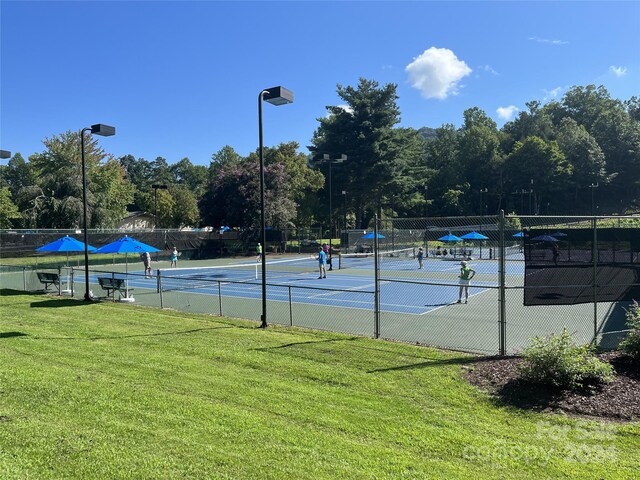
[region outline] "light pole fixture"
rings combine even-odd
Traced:
[[[158,225],[157,224],[157,218],[158,220],[157,213],[157,190],[159,189],[163,190],[167,190],[168,186],[165,184],[152,184],[152,188],[154,191],[154,229],[156,229]]]
[[[265,101],[277,106],[293,103],[294,96],[292,92],[281,86],[278,86],[260,91],[258,98],[259,143],[260,183],[261,226],[262,256],[261,260],[262,272],[261,280],[262,286],[262,303],[261,328],[267,328],[267,304],[266,281],[266,231],[265,208],[265,189],[264,166],[263,141],[262,108],[262,102]]]
[[[85,284],[85,301],[92,301],[89,286],[89,271],[88,248],[87,206],[87,193],[86,170],[85,159],[84,134],[87,130],[93,134],[104,136],[110,136],[115,135],[115,127],[102,124],[95,124],[88,128],[84,128],[80,131],[81,145],[82,175],[83,201],[83,219],[84,241]]]
[[[323,161],[327,161],[329,164],[329,270],[332,270],[332,238],[333,234],[332,211],[332,169],[331,167],[333,163],[341,163],[347,160],[347,155],[341,154],[340,158],[335,159],[331,159],[328,154],[323,154]]]
[[[4,159],[12,157],[11,156],[11,152],[9,151],[4,150],[0,150],[0,159]]]

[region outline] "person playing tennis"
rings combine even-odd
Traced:
[[[326,278],[326,269],[327,255],[323,247],[320,247],[319,253],[317,258],[319,263],[319,270],[320,276],[318,277],[319,279]]]
[[[470,281],[475,275],[477,272],[467,265],[467,261],[462,261],[460,264],[461,266],[459,278],[459,282],[460,286],[459,291],[459,298],[457,303],[462,303],[463,289],[465,294],[465,299],[464,304],[468,303],[468,292]]]
[[[170,261],[170,266],[171,268],[175,268],[177,266],[178,252],[176,247],[174,246],[171,254]]]

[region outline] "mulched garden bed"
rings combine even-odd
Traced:
[[[562,392],[547,387],[528,384],[519,378],[517,366],[522,360],[518,358],[483,358],[472,364],[464,366],[465,376],[470,383],[487,392],[500,403],[524,409],[545,412],[564,412],[571,415],[593,417],[615,421],[640,421],[640,368],[626,357],[616,352],[599,355],[599,358],[612,364],[616,372],[616,379],[599,390],[591,392]]]

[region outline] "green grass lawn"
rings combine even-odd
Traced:
[[[0,298],[0,477],[4,479],[80,478],[84,479],[137,478],[321,479],[326,478],[398,479],[637,478],[640,424],[611,424],[531,413],[501,406],[463,381],[463,367],[473,367],[474,357],[356,337],[275,327],[264,330],[247,321],[177,313],[114,303],[87,304],[70,299],[25,294],[4,290]]]

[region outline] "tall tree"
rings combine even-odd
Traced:
[[[186,186],[182,185],[177,185],[170,190],[175,203],[171,220],[172,224],[175,228],[179,228],[189,226],[195,226],[199,225],[199,214],[197,198],[193,191]]]
[[[32,217],[38,219],[38,226],[42,228],[63,228],[76,227],[82,224],[83,201],[82,168],[79,132],[68,132],[43,140],[46,150],[41,153],[32,155],[29,160],[38,183],[25,190],[34,193],[41,192],[32,198],[34,213]],[[93,227],[110,227],[123,215],[132,199],[133,190],[125,179],[123,170],[118,162],[113,162],[111,158],[98,144],[96,139],[88,135],[85,142],[85,161],[87,176],[88,226]],[[110,213],[104,213],[105,208],[109,209]]]
[[[346,189],[349,191],[354,203],[357,225],[362,228],[366,227],[374,213],[380,206],[382,198],[393,183],[400,169],[400,162],[394,144],[393,128],[400,120],[400,112],[397,103],[396,84],[390,84],[380,87],[377,82],[360,78],[357,88],[337,86],[337,93],[346,106],[328,106],[329,117],[317,119],[320,124],[313,137],[310,149],[314,155],[329,154],[333,159],[344,153],[349,159],[341,168],[344,176]]]
[[[555,141],[547,142],[538,137],[528,137],[522,142],[517,142],[512,153],[505,159],[505,171],[507,175],[507,185],[515,192],[528,192],[533,190],[533,202],[531,210],[521,207],[519,213],[527,212],[533,214],[539,213],[540,205],[550,201],[557,201],[569,188],[569,181],[572,169],[564,154]]]
[[[607,174],[604,154],[594,138],[589,134],[584,126],[578,124],[571,118],[567,117],[562,120],[558,129],[557,136],[558,143],[572,167],[572,176],[575,195],[573,201],[578,203],[580,191],[586,192],[589,186],[595,184],[608,184],[612,176]]]
[[[30,164],[26,162],[20,153],[16,153],[8,162],[6,166],[0,166],[0,178],[2,182],[2,186],[7,186],[10,190],[11,194],[15,198],[21,188],[36,184],[36,177],[33,172]]]
[[[13,222],[21,219],[21,216],[17,206],[12,202],[11,193],[8,187],[0,187],[0,228],[6,229],[14,226]]]
[[[176,185],[180,185],[185,187],[191,191],[196,196],[201,196],[206,187],[208,172],[207,167],[200,165],[193,165],[191,161],[187,158],[183,158],[177,163],[170,166],[169,169],[173,176],[172,183]]]
[[[257,233],[261,227],[260,218],[261,205],[260,198],[260,176],[259,163],[254,155],[237,164],[227,164],[220,168],[214,181],[200,200],[199,205],[203,224],[215,226],[227,225],[253,229]],[[289,182],[289,178],[283,165],[279,163],[272,163],[265,166],[265,215],[267,225],[276,228],[286,228],[295,217],[295,203],[291,198]]]

